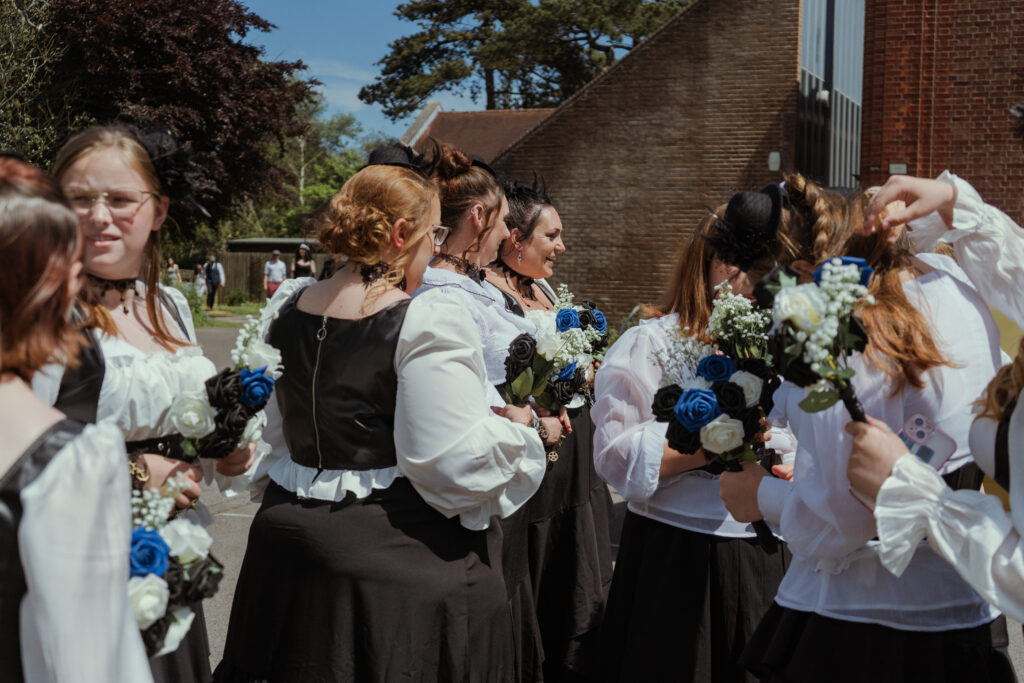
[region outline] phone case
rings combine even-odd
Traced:
[[[920,414],[915,414],[906,421],[898,435],[907,446],[909,451],[936,470],[940,469],[956,450],[956,441],[937,428],[930,419]]]

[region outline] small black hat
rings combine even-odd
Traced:
[[[367,157],[367,162],[360,170],[369,166],[378,165],[386,165],[403,167],[425,175],[430,164],[423,156],[406,145],[399,143],[389,145],[373,149]]]
[[[746,272],[759,260],[771,255],[777,233],[782,204],[782,187],[778,184],[770,184],[758,192],[743,191],[735,194],[729,201],[725,212],[718,222],[708,240],[717,258]]]

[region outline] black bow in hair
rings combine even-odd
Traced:
[[[772,255],[775,245],[782,203],[782,190],[778,184],[770,184],[758,192],[745,191],[737,193],[730,199],[724,214],[717,222],[711,234],[706,237],[717,258],[746,272],[758,261]]]

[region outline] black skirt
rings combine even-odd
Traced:
[[[338,503],[297,498],[294,494],[272,483],[250,529],[248,545],[234,598],[223,659],[214,676],[217,681],[293,681],[305,683],[352,681],[507,681],[512,679],[512,632],[500,562],[500,532],[494,524],[488,531],[470,531],[427,505],[404,477],[360,500],[350,498]]]
[[[209,662],[210,654],[208,635],[202,603],[190,605],[195,614],[191,627],[175,651],[165,655],[148,659],[155,683],[207,683],[212,680],[212,676]]]
[[[738,665],[740,655],[772,601],[791,557],[785,548],[770,556],[760,549],[756,539],[726,538],[680,529],[627,511],[618,556],[601,634],[597,680],[616,682],[678,682],[750,683],[757,680]]]
[[[539,490],[526,504],[529,573],[544,653],[544,680],[549,683],[589,676],[596,655],[597,637],[612,577],[613,562],[610,535],[610,522],[613,515],[612,502],[607,485],[597,474],[593,465],[593,425],[588,408],[571,411],[573,433],[567,436],[558,452],[558,459],[549,465]]]
[[[767,683],[817,683],[824,680],[833,683],[978,683],[1017,683],[1009,655],[1005,617],[977,627],[936,632],[905,631],[874,624],[845,621],[822,616],[815,613],[792,610],[773,603],[742,656],[742,663]]]

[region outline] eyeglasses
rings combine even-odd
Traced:
[[[451,228],[441,225],[433,225],[429,230],[432,236],[433,241],[436,246],[442,246],[445,242],[450,232]]]
[[[116,188],[103,192],[96,192],[88,188],[80,187],[70,187],[64,191],[73,210],[80,215],[86,215],[90,213],[94,204],[98,201],[102,201],[106,205],[112,216],[119,217],[125,217],[132,216],[149,196],[158,196],[153,192],[131,188]]]

